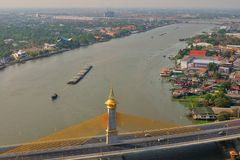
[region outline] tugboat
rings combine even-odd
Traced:
[[[58,94],[54,93],[51,97],[52,100],[56,100],[58,98]]]

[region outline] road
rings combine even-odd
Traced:
[[[105,137],[103,136],[96,137],[91,139],[82,145],[62,147],[58,148],[53,148],[46,150],[34,151],[25,153],[8,155],[4,154],[0,155],[0,160],[21,158],[24,159],[51,159],[63,157],[66,159],[78,159],[93,158],[113,156],[126,154],[137,153],[145,151],[149,151],[174,148],[195,145],[222,141],[240,138],[240,120],[232,120],[234,121],[229,121],[209,124],[205,125],[194,125],[169,129],[136,132],[134,133],[127,133],[119,136],[119,142],[113,145],[109,145],[105,144]]]

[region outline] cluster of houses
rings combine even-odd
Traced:
[[[137,31],[137,26],[135,25],[125,25],[127,26],[115,27],[103,28],[99,29],[99,33],[101,34],[95,34],[95,39],[97,42],[106,41],[120,36],[121,31],[128,31],[129,33],[133,33]],[[33,54],[36,53],[30,49],[32,48],[28,49],[23,49],[15,51],[8,57],[4,57],[0,64],[0,69],[4,68],[5,66],[5,64],[10,64],[16,62],[23,62],[30,59],[32,59],[34,58]],[[57,52],[57,48],[60,46],[63,46],[63,48],[72,44],[72,38],[68,38],[61,36],[59,36],[56,41],[56,44],[53,44],[45,43],[43,47],[39,48],[35,51],[40,53],[37,57],[45,56],[49,56],[49,54]],[[5,39],[4,42],[7,45],[14,44],[14,39]]]
[[[231,114],[237,110],[239,114],[240,108],[240,45],[230,45],[220,46],[222,45],[214,46],[210,43],[202,42],[199,40],[195,40],[189,48],[188,53],[184,55],[181,59],[176,60],[174,69],[163,69],[160,74],[164,77],[169,77],[168,80],[173,83],[172,96],[173,98],[177,98],[192,95],[202,95],[208,93],[214,93],[219,86],[226,82],[230,83],[230,87],[226,91],[226,95],[231,101],[233,106],[229,108],[209,107],[194,107],[192,111],[192,118],[198,120],[216,120],[219,113],[224,112]],[[210,71],[209,68],[210,63],[217,66],[215,71]],[[232,36],[240,38],[239,34],[234,34],[232,33],[226,36]],[[208,52],[213,52],[213,55],[208,55]],[[230,54],[224,57],[222,53]],[[202,49],[197,50],[198,46]]]
[[[13,53],[11,56],[11,57],[13,61],[19,61],[21,62],[26,61],[32,58],[31,54],[26,50],[18,50],[18,51]],[[45,51],[52,51],[56,50],[56,44],[51,44],[45,43],[43,47],[44,52]],[[38,50],[42,50],[43,49],[38,49]]]
[[[108,36],[112,38],[114,38],[118,36],[119,36],[119,34],[120,32],[126,30],[124,31],[128,31],[131,32],[136,31],[137,27],[134,25],[128,25],[126,26],[118,27],[108,28],[104,28],[100,29],[100,33],[103,35]]]

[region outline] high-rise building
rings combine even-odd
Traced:
[[[110,18],[115,16],[115,13],[112,11],[108,11],[104,13],[104,17],[106,17]]]

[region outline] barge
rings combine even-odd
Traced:
[[[66,83],[69,84],[76,84],[85,77],[87,73],[91,70],[93,66],[91,65],[89,65],[85,67],[81,70],[80,71],[80,72],[76,74],[73,78],[73,79],[70,80]]]

